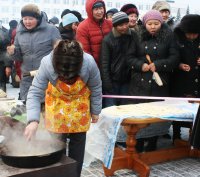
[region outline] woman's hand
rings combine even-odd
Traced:
[[[180,65],[179,63],[179,69],[181,69],[181,70],[189,72],[190,70],[190,66],[186,64],[181,63]]]
[[[7,51],[8,55],[13,55],[15,51],[15,47],[16,46],[12,45],[7,47]]]
[[[6,77],[9,77],[11,74],[11,67],[6,67],[5,70]]]
[[[156,71],[156,67],[154,63],[150,63],[152,64],[149,64],[149,69],[150,71],[155,72]]]
[[[142,71],[144,72],[148,72],[149,70],[150,69],[148,64],[146,63],[145,62],[142,66]]]
[[[97,123],[99,118],[99,115],[97,115],[91,114],[92,119],[92,123]]]
[[[197,60],[197,65],[200,66],[200,56]]]
[[[39,123],[36,121],[34,121],[32,122],[26,126],[24,133],[24,135],[28,141],[31,140],[32,137],[35,136],[38,126]]]

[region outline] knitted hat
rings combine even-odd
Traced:
[[[170,14],[170,6],[168,2],[164,1],[159,1],[155,2],[155,3],[152,7],[153,10],[157,10],[160,11],[164,10],[168,10]]]
[[[163,19],[160,12],[156,10],[151,10],[147,12],[143,17],[143,24],[146,25],[147,21],[152,20],[157,20],[161,22],[161,25],[163,23]]]
[[[63,27],[64,27],[70,24],[77,22],[79,22],[78,18],[73,14],[71,13],[67,13],[69,14],[64,15],[62,19],[62,21]]]
[[[55,24],[59,24],[59,19],[58,18],[54,16],[54,17],[49,20],[49,23],[51,23],[55,25]]]
[[[94,3],[92,9],[102,7],[104,6],[103,2],[98,1]]]
[[[119,12],[115,13],[112,17],[112,22],[114,27],[115,27],[123,23],[128,22],[129,22],[129,19],[126,13],[122,12]]]
[[[21,13],[22,18],[23,17],[28,16],[32,17],[37,18],[37,19],[41,17],[41,12],[38,6],[34,4],[29,4],[25,5],[23,8],[22,6]]]
[[[128,15],[129,15],[133,13],[134,13],[138,16],[139,16],[139,12],[137,8],[134,4],[126,4],[123,6],[122,7],[120,10],[120,11],[124,12]]]
[[[188,14],[190,15],[185,15],[181,20],[179,27],[184,33],[199,33],[200,35],[200,15],[194,14]]]

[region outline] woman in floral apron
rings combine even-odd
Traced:
[[[73,158],[79,163],[78,168],[79,175],[81,172],[84,155],[86,137],[86,133],[90,126],[90,121],[92,117],[92,123],[96,123],[98,120],[99,116],[98,116],[101,111],[102,100],[101,96],[102,92],[100,74],[97,66],[92,56],[83,52],[78,42],[66,40],[62,40],[58,44],[54,51],[47,56],[43,58],[38,72],[34,79],[27,98],[27,114],[28,124],[25,131],[25,135],[28,140],[34,136],[38,127],[40,114],[40,102],[45,96],[45,126],[48,131],[58,134],[60,134],[65,137],[68,136],[70,140],[69,145],[69,157]]]

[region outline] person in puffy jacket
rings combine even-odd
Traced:
[[[25,135],[28,140],[34,137],[37,130],[40,118],[40,112],[41,106],[40,101],[45,97],[45,128],[52,133],[59,134],[64,142],[66,138],[70,138],[69,145],[69,156],[77,161],[77,167],[76,171],[79,177],[80,176],[83,162],[86,138],[86,133],[90,127],[90,123],[96,123],[98,120],[102,105],[102,97],[101,80],[99,70],[92,56],[88,54],[84,53],[80,45],[77,41],[61,40],[52,52],[42,60],[39,70],[33,81],[33,83],[29,90],[27,102],[27,116],[28,124],[25,130]]]
[[[105,18],[106,14],[106,10],[104,1],[102,0],[87,0],[86,3],[86,9],[88,17],[84,21],[79,24],[76,35],[76,39],[82,44],[84,51],[92,55],[94,58],[97,64],[99,64],[99,59],[101,44],[104,37],[106,35],[111,31],[112,27],[112,22],[106,19]]]
[[[17,33],[15,39],[14,45],[9,46],[7,49],[8,54],[10,54],[13,60],[18,60],[22,61],[21,69],[22,75],[20,86],[20,100],[26,100],[28,91],[32,83],[33,77],[29,76],[23,77],[24,73],[30,72],[39,68],[42,58],[50,53],[54,46],[54,45],[58,39],[61,39],[60,33],[56,27],[48,23],[47,24],[46,16],[40,10],[37,5],[33,4],[26,4],[21,10],[21,15],[22,19],[17,29]]]

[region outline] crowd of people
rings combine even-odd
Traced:
[[[114,105],[135,104],[153,101],[149,100],[135,100],[107,98],[102,100],[102,93],[106,95],[123,95],[144,96],[200,98],[200,14],[187,14],[175,25],[174,18],[170,16],[171,12],[170,5],[165,1],[157,1],[143,17],[139,20],[139,11],[134,4],[126,4],[119,9],[111,9],[107,11],[103,0],[86,0],[86,6],[87,16],[85,20],[78,11],[66,9],[61,13],[61,23],[56,16],[49,20],[46,13],[41,11],[36,4],[27,4],[21,10],[21,20],[19,24],[14,20],[10,22],[10,28],[9,33],[0,25],[0,88],[6,91],[6,78],[11,74],[11,70],[15,65],[17,76],[13,78],[20,81],[20,90],[19,99],[26,103],[28,124],[25,131],[25,135],[29,140],[35,134],[40,120],[39,115],[41,107],[41,103],[45,102],[46,127],[48,131],[70,138],[69,148],[69,156],[73,158],[79,162],[78,173],[81,173],[87,131],[90,125],[90,116],[93,123],[97,122],[102,108]],[[139,152],[155,150],[159,136],[167,135],[171,122],[152,124],[138,133],[136,147]],[[191,127],[191,123],[173,122],[174,135],[173,140],[181,137],[181,126]],[[159,84],[154,76],[154,72],[158,72],[163,85]],[[34,70],[38,70],[35,77],[23,75]],[[77,156],[78,152],[82,155]]]

